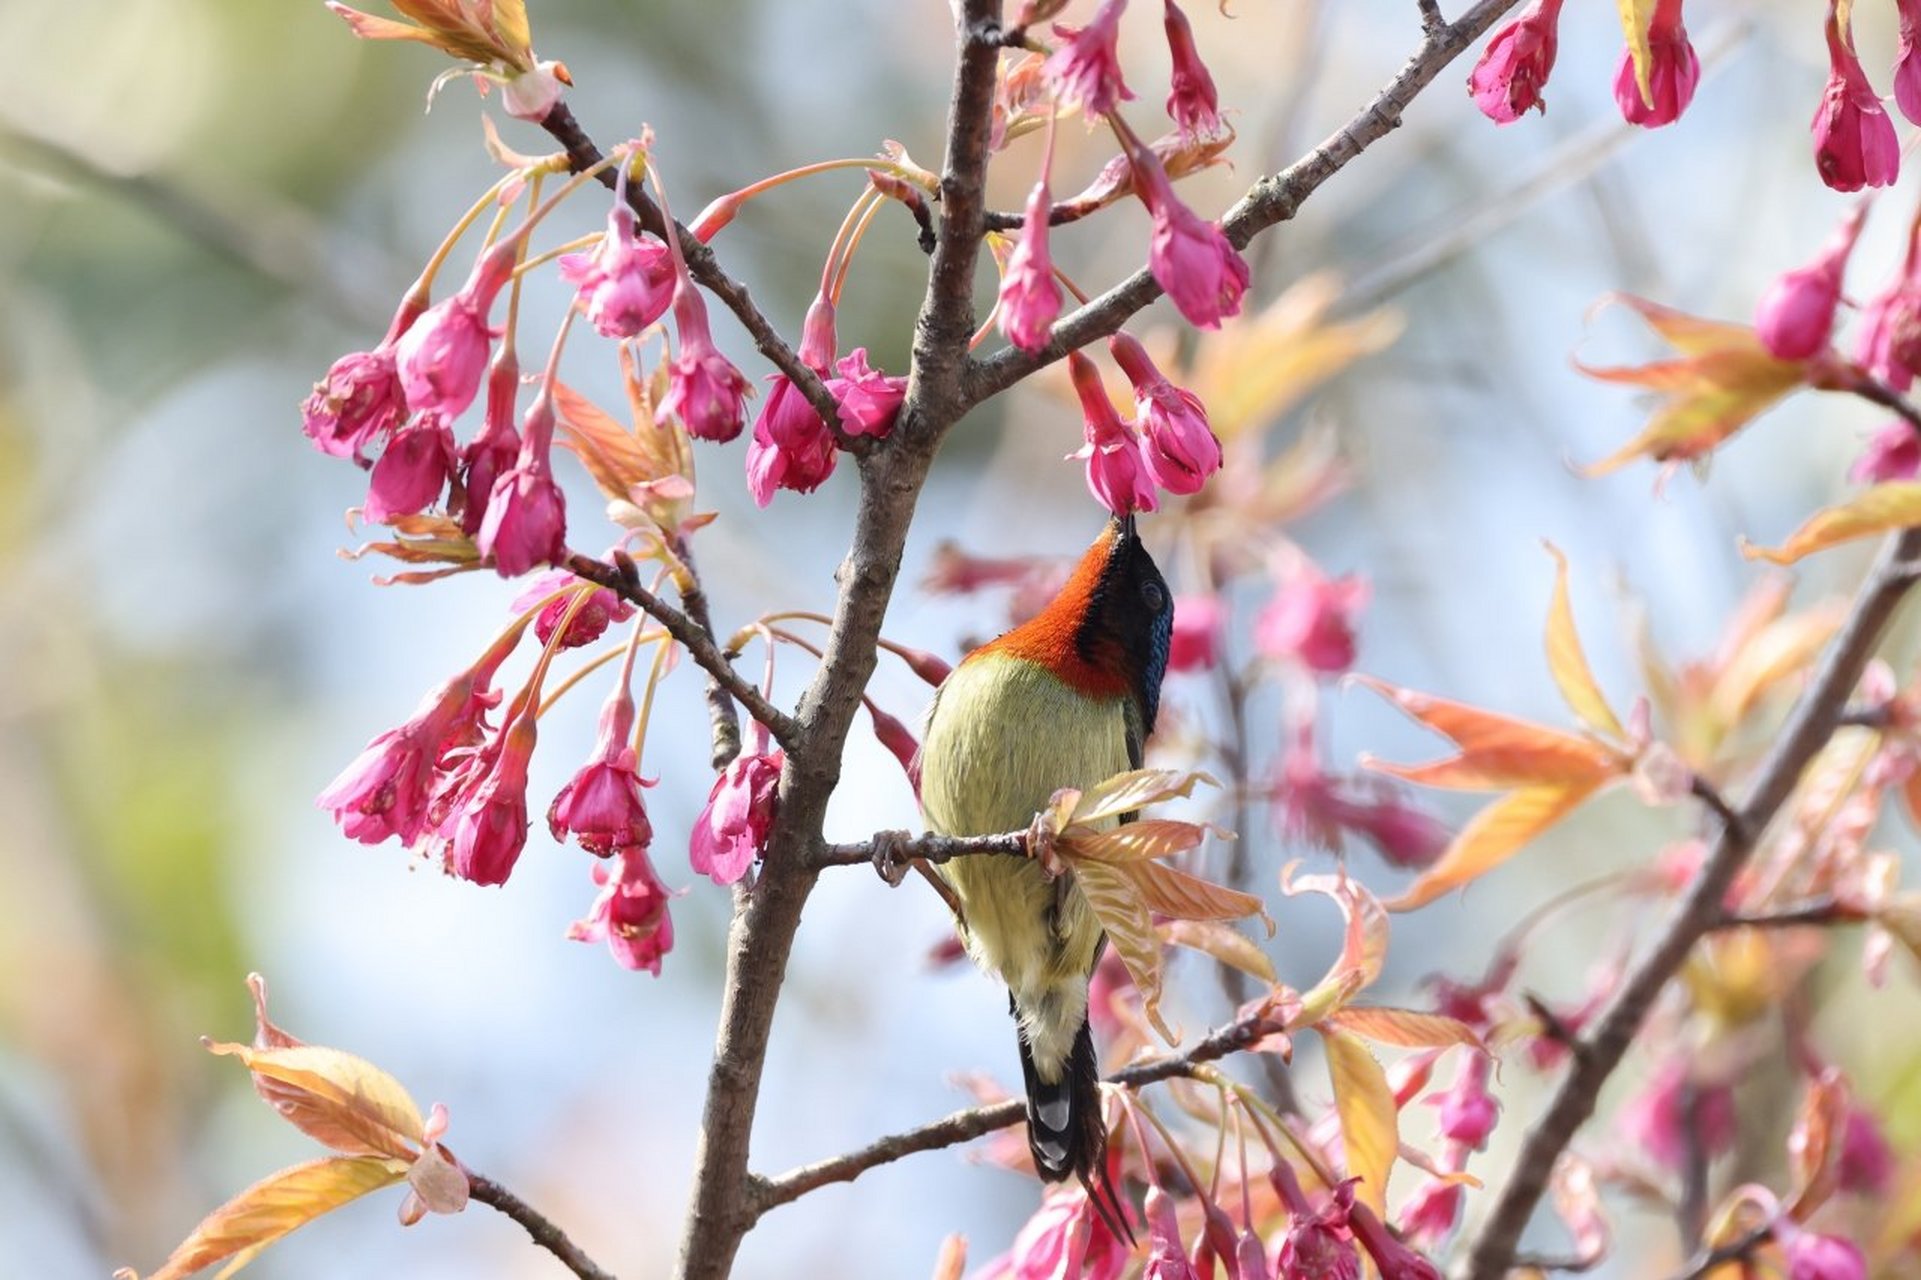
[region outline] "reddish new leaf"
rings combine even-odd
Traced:
[[[1075,872],[1082,893],[1106,932],[1108,941],[1123,962],[1141,995],[1143,1010],[1159,1034],[1170,1043],[1178,1040],[1159,1015],[1159,1000],[1163,990],[1162,944],[1132,872],[1138,868],[1091,862],[1078,865]]]
[[[1326,1019],[1324,1025],[1330,1024],[1374,1042],[1408,1048],[1442,1048],[1458,1045],[1468,1046],[1485,1051],[1486,1047],[1478,1033],[1466,1023],[1445,1015],[1389,1007],[1348,1005]]]
[[[1156,929],[1167,943],[1204,952],[1220,962],[1271,984],[1278,981],[1272,962],[1256,943],[1237,930],[1217,921],[1178,919],[1162,922]]]
[[[1425,765],[1395,765],[1364,756],[1364,766],[1420,784],[1453,789],[1497,790],[1546,784],[1563,785],[1596,781],[1630,767],[1624,754],[1588,736],[1570,734],[1362,677],[1360,683],[1380,694],[1412,718],[1452,739],[1460,749],[1459,755]]]

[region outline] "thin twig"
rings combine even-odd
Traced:
[[[1735,810],[1715,786],[1700,774],[1695,774],[1690,781],[1690,791],[1720,822],[1724,829],[1733,833],[1744,842],[1751,841],[1752,835],[1745,829],[1743,816]]]
[[[1716,930],[1740,928],[1778,928],[1861,923],[1870,917],[1859,908],[1842,903],[1832,898],[1824,897],[1807,902],[1773,910],[1748,913],[1727,913],[1717,919],[1711,927]]]
[[[817,866],[826,867],[871,864],[880,853],[901,864],[917,859],[933,863],[945,862],[959,857],[986,854],[1027,854],[1028,832],[1022,831],[993,835],[960,837],[932,834],[906,836],[896,833],[863,842],[825,845],[817,860]]]
[[[801,1167],[772,1178],[754,1178],[751,1191],[756,1217],[821,1187],[838,1182],[850,1182],[866,1171],[917,1153],[955,1146],[1018,1122],[1024,1115],[1024,1103],[1017,1098],[954,1113],[925,1125],[880,1139],[857,1150]],[[1164,1080],[1191,1075],[1200,1066],[1246,1048],[1278,1028],[1263,1018],[1249,1018],[1230,1023],[1209,1034],[1185,1053],[1160,1056],[1125,1067],[1108,1077],[1109,1084],[1135,1089]]]
[[[1814,677],[1762,765],[1736,825],[1722,829],[1679,909],[1651,948],[1627,976],[1530,1129],[1511,1172],[1467,1251],[1462,1280],[1497,1280],[1508,1272],[1520,1236],[1548,1185],[1554,1165],[1582,1124],[1593,1114],[1601,1088],[1619,1064],[1654,1003],[1697,942],[1721,917],[1723,897],[1762,833],[1792,793],[1805,766],[1828,741],[1884,630],[1913,583],[1913,563],[1921,551],[1921,530],[1908,530],[1890,538]]]
[[[783,747],[791,749],[799,736],[799,727],[794,718],[774,706],[747,680],[736,671],[705,628],[688,615],[652,593],[633,576],[623,573],[618,566],[577,552],[568,558],[565,567],[578,577],[610,589],[660,623],[667,632],[686,649],[695,662],[756,720],[764,725]]]
[[[740,753],[742,744],[736,702],[721,678],[710,672],[706,692],[711,724],[710,766],[717,771],[726,768]],[[690,620],[712,641],[717,642],[705,591],[694,562],[691,548],[684,539],[677,539],[673,551],[687,572],[690,585],[681,591],[682,606]]]
[[[581,1250],[562,1229],[497,1182],[469,1171],[470,1198],[492,1207],[523,1227],[537,1245],[551,1253],[580,1280],[614,1280],[613,1275],[599,1266]]]
[[[1702,1280],[1723,1266],[1748,1259],[1757,1249],[1773,1238],[1773,1225],[1770,1223],[1752,1230],[1742,1237],[1698,1256],[1676,1280]]]

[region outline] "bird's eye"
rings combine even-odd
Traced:
[[[1150,580],[1142,584],[1141,593],[1144,604],[1149,611],[1157,613],[1166,605],[1166,598],[1162,586],[1157,582]]]

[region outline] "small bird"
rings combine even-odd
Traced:
[[[969,654],[942,682],[929,712],[921,752],[921,803],[927,829],[945,835],[984,835],[1024,829],[1060,787],[1085,789],[1142,763],[1144,743],[1154,727],[1171,638],[1173,611],[1166,584],[1129,516],[1110,521],[1053,600],[1034,617]],[[1008,985],[1027,1094],[1028,1141],[1037,1171],[1049,1183],[1077,1176],[1112,1227],[1118,1219],[1095,1187],[1105,1187],[1106,1134],[1088,1015],[1089,981],[1106,937],[1071,873],[1050,881],[1039,862],[1023,855],[978,855],[949,860],[940,870],[960,905],[962,935],[976,964]]]

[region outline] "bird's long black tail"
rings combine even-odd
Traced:
[[[1107,1133],[1100,1091],[1099,1069],[1089,1022],[1083,1021],[1059,1079],[1051,1082],[1041,1080],[1024,1031],[1019,1030],[1017,1010],[1017,1036],[1027,1096],[1027,1123],[1029,1148],[1040,1178],[1049,1183],[1077,1177],[1099,1215],[1117,1239],[1131,1243],[1134,1238],[1108,1176],[1106,1164]]]

